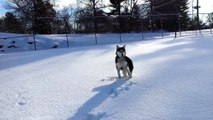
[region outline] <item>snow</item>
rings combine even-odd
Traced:
[[[96,38],[94,34],[69,34],[67,39],[66,34],[51,35],[53,34],[47,35],[38,35],[24,34],[0,33],[0,52],[8,53],[20,51],[32,51],[36,49],[37,50],[43,50],[57,48],[77,47],[78,46],[87,46],[96,45],[96,39],[98,45],[113,44],[121,42],[132,42],[136,41],[147,40],[158,39],[164,37],[170,37],[174,38],[175,33],[171,32],[167,32],[163,33],[161,32],[158,32],[154,33],[132,33],[114,34],[111,33],[107,34],[96,34]],[[36,44],[34,47],[34,37],[35,39]],[[68,43],[67,45],[67,41],[69,41]]]
[[[0,53],[0,120],[175,120],[213,120],[213,55],[213,37],[211,33],[210,35],[203,35],[179,37],[175,39],[170,37],[168,38],[143,41],[125,42],[128,56],[134,61],[133,79],[118,79],[114,62],[116,44],[104,44],[104,38],[101,45],[92,45],[81,47],[75,47],[24,52],[4,53]],[[48,42],[42,36],[39,41]],[[114,38],[114,35],[108,38],[105,35],[106,40]],[[51,39],[51,35],[45,37]],[[138,39],[136,36],[132,38]]]

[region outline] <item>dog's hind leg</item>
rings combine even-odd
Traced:
[[[130,78],[132,77],[132,74],[128,68],[127,71],[127,72]]]

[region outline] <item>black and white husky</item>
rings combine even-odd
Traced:
[[[134,66],[133,68],[133,63],[131,59],[130,58],[126,56],[126,52],[125,45],[123,47],[119,47],[117,44],[116,49],[116,54],[115,61],[117,72],[119,78],[121,78],[121,76],[120,71],[122,70],[124,77],[127,77],[127,73],[130,79],[132,77],[132,73]]]

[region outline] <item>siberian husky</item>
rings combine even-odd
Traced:
[[[131,78],[132,76],[132,72],[134,67],[133,64],[132,60],[128,57],[127,58],[126,53],[125,44],[123,47],[119,47],[117,44],[116,49],[116,54],[115,61],[118,77],[119,78],[121,78],[120,70],[121,72],[121,69],[124,76],[125,77],[127,77]],[[128,76],[127,75],[128,73]]]

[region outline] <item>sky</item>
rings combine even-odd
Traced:
[[[200,13],[206,13],[213,12],[213,0],[199,0],[199,3],[201,7],[200,9]],[[74,5],[76,4],[76,0],[56,0],[56,4],[61,7],[64,6],[70,5],[70,4]],[[3,16],[5,13],[6,12],[9,10],[5,9],[5,5],[7,0],[0,0],[0,16]],[[189,5],[190,10],[189,8],[190,14],[192,10],[191,7],[192,9],[192,3],[191,5],[192,1],[193,1],[193,5],[196,6],[196,2],[197,0],[189,0],[190,4]],[[195,10],[194,13],[196,12]]]

